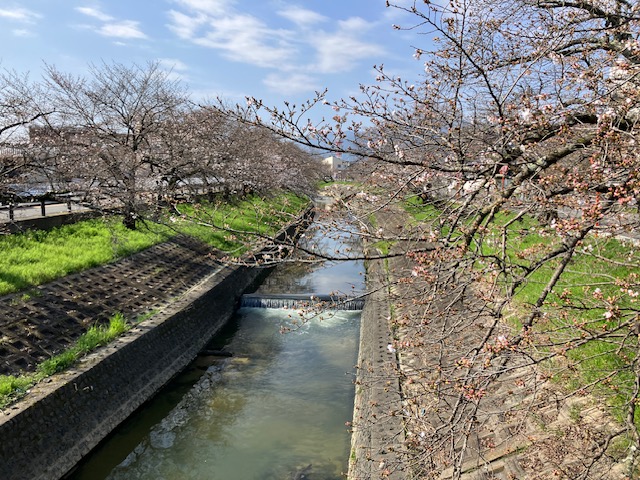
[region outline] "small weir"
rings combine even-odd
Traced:
[[[338,295],[322,294],[244,294],[241,300],[241,307],[250,308],[280,308],[287,309],[332,310],[362,310],[365,300],[362,298],[355,298]]]
[[[350,446],[350,434],[346,425],[352,419],[355,388],[353,383],[358,350],[360,310],[364,303],[362,297],[364,270],[362,262],[350,261],[337,263],[298,264],[289,263],[278,266],[254,294],[244,295],[240,309],[225,329],[213,338],[195,362],[152,401],[124,423],[68,476],[68,480],[129,480],[174,479],[213,480],[340,480],[347,471]],[[337,248],[323,235],[322,242],[332,248]],[[312,294],[300,292],[335,292],[342,294]]]

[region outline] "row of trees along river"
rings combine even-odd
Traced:
[[[158,61],[143,65],[124,65],[115,63],[91,65],[86,76],[73,76],[48,65],[44,77],[38,81],[31,81],[28,75],[6,70],[0,76],[0,139],[4,139],[0,167],[0,197],[9,201],[16,190],[36,190],[73,197],[97,208],[116,209],[122,213],[125,225],[133,229],[137,220],[159,206],[196,195],[242,196],[284,190],[300,194],[310,193],[318,180],[325,174],[318,157],[294,143],[282,139],[266,128],[248,125],[226,114],[221,106],[196,104],[191,101],[188,89],[159,66]]]

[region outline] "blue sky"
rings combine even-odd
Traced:
[[[392,24],[408,23],[398,10],[386,8],[383,0],[102,0],[0,0],[0,40],[4,47],[0,56],[1,68],[30,73],[32,79],[39,78],[44,61],[66,72],[83,73],[90,62],[113,61],[143,64],[149,60],[158,60],[187,84],[195,99],[220,96],[232,102],[241,101],[248,95],[263,99],[269,105],[279,105],[284,99],[296,102],[312,97],[314,90],[329,88],[329,98],[337,98],[357,93],[359,83],[372,84],[375,76],[372,66],[379,63],[403,78],[416,78],[421,70],[421,63],[413,58],[414,48],[421,39],[414,34],[393,29]]]

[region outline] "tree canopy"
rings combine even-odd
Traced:
[[[245,125],[225,115],[222,110],[211,105],[193,103],[186,87],[155,61],[141,66],[105,62],[89,66],[87,75],[72,75],[48,64],[43,78],[37,83],[10,71],[1,76],[0,91],[4,104],[0,133],[6,132],[0,172],[0,179],[4,185],[46,183],[51,194],[70,192],[78,195],[95,207],[121,213],[126,227],[135,228],[137,221],[187,195],[191,199],[217,195],[238,197],[249,194],[267,194],[282,189],[304,194],[311,193],[320,177],[319,160],[308,151],[276,137],[265,128]],[[7,135],[21,130],[20,135]]]

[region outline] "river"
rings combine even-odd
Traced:
[[[68,476],[72,480],[124,479],[176,479],[273,480],[291,479],[328,480],[344,478],[349,455],[350,437],[347,424],[352,418],[354,391],[354,366],[357,360],[360,311],[328,311],[312,315],[290,309],[241,308],[223,331],[210,341],[209,349],[230,352],[231,357],[201,356],[155,398],[122,425]],[[337,263],[291,263],[278,266],[258,290],[264,293],[299,293],[361,292],[363,283],[362,263],[350,261]],[[311,231],[307,237],[307,245],[320,238],[323,248],[338,249],[337,243],[324,233],[314,235]]]

